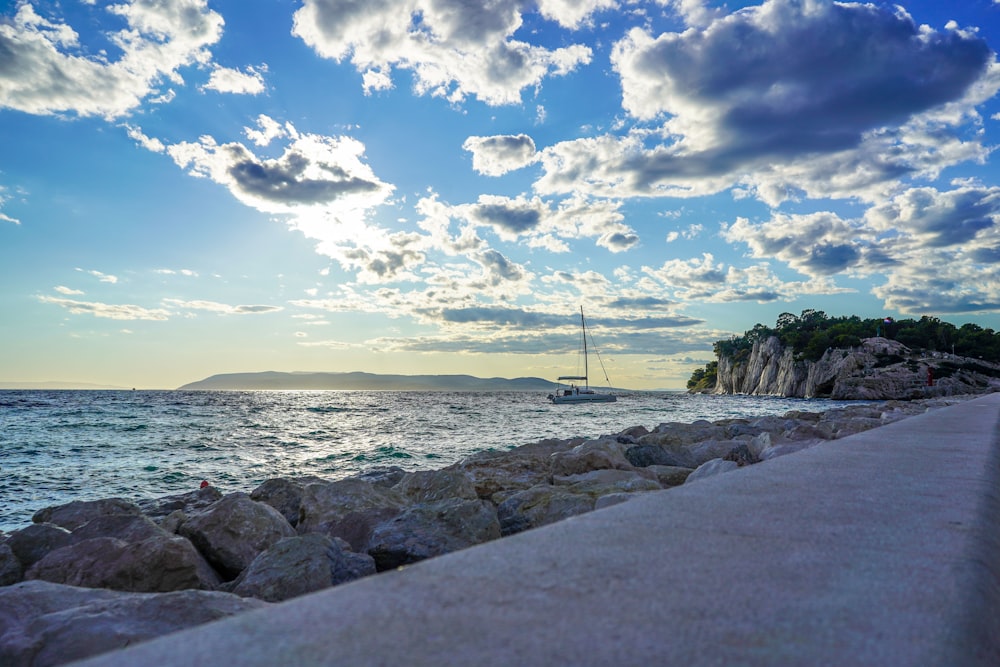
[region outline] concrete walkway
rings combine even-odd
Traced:
[[[929,666],[1000,665],[1000,452],[997,445],[1000,394],[992,394],[845,439],[635,500],[539,529],[132,647],[80,663],[90,666],[507,665],[925,665]]]

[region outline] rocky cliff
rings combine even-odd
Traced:
[[[722,394],[774,395],[786,397],[883,400],[888,399],[904,399],[986,392],[1000,389],[1000,364],[937,352],[915,352],[896,341],[878,337],[863,340],[860,346],[849,349],[828,349],[818,361],[796,360],[794,350],[785,348],[776,336],[756,341],[748,357],[737,358],[722,356],[718,362],[717,383],[713,393]]]

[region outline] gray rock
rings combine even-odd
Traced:
[[[277,509],[294,528],[298,524],[303,490],[308,484],[321,483],[327,483],[324,479],[313,476],[306,476],[299,478],[275,478],[267,480],[251,492],[250,498],[255,501],[265,503]]]
[[[377,526],[371,536],[367,551],[374,559],[378,570],[382,571],[447,553],[499,538],[501,534],[497,513],[492,504],[487,501],[454,498],[412,506],[396,517]]]
[[[639,438],[639,444],[661,445],[669,451],[676,450],[695,443],[713,439],[717,440],[728,439],[725,425],[712,423],[705,420],[698,420],[689,424],[674,422],[659,424],[654,431]]]
[[[571,493],[588,495],[595,499],[605,495],[619,493],[632,493],[659,490],[663,488],[656,479],[650,479],[651,473],[643,470],[644,475],[637,471],[632,471],[612,469],[606,469],[568,476],[553,476],[553,485],[566,487]]]
[[[677,457],[669,452],[661,446],[656,444],[641,444],[627,448],[625,452],[625,457],[633,466],[640,467],[647,467],[652,465],[669,466],[677,466],[682,464]]]
[[[689,483],[712,476],[738,469],[739,465],[735,461],[731,461],[718,458],[709,461],[701,465],[693,472],[688,476],[685,483]]]
[[[327,588],[376,573],[375,560],[370,555],[354,553],[345,548],[348,543],[317,533],[307,535],[284,538],[256,557],[250,565],[235,581],[231,589],[237,595],[257,598],[271,602],[277,602]]]
[[[570,475],[588,472],[601,469],[620,469],[629,470],[634,468],[625,455],[628,445],[612,440],[605,439],[587,441],[568,451],[555,452],[551,457],[551,470],[553,475]]]
[[[206,509],[189,516],[179,529],[179,533],[190,540],[213,566],[227,579],[234,578],[253,561],[256,556],[281,539],[295,535],[295,531],[278,511],[269,505],[251,500],[246,493],[234,493],[226,496]]]
[[[226,593],[202,591],[188,591],[160,594],[127,593],[105,590],[80,588],[41,581],[28,581],[0,589],[0,663],[6,667],[48,667],[86,658],[238,613],[262,607],[268,603]]]
[[[71,531],[99,516],[114,514],[130,514],[135,515],[142,514],[141,510],[136,504],[120,498],[111,498],[92,501],[76,501],[63,505],[45,508],[35,513],[32,518],[33,523],[51,523]]]
[[[689,475],[693,472],[693,468],[678,466],[660,466],[654,465],[646,468],[646,470],[653,473],[661,486],[667,488],[680,485],[684,483]]]
[[[100,537],[81,541],[52,551],[25,572],[25,580],[41,580],[68,585],[136,592],[164,592],[191,589],[214,589],[220,582],[219,577],[189,541],[184,538],[165,534],[133,543],[110,537]]]
[[[400,482],[406,474],[405,470],[398,466],[379,466],[366,470],[359,474],[352,476],[352,478],[364,481],[375,486],[390,488]]]
[[[160,522],[174,512],[179,511],[189,514],[201,510],[222,499],[223,495],[218,489],[212,486],[207,486],[185,493],[165,496],[154,499],[138,501],[137,505],[146,516]]]
[[[509,535],[565,519],[569,517],[592,511],[596,502],[590,495],[572,493],[567,487],[559,487],[546,484],[513,493],[498,505],[497,512],[502,534]]]
[[[464,471],[454,468],[447,468],[439,470],[418,471],[406,474],[393,488],[411,501],[417,503],[424,503],[453,498],[474,499],[478,498],[477,492],[470,476]]]
[[[24,568],[21,563],[9,546],[5,543],[0,543],[0,587],[10,585],[22,580]]]
[[[373,530],[377,525],[398,515],[408,504],[403,496],[395,490],[373,485],[361,480],[351,478],[334,482],[307,485],[303,491],[300,515],[297,530],[299,534],[317,532],[346,540],[354,551],[362,552],[366,550]]]
[[[22,566],[26,569],[44,557],[47,553],[67,545],[73,540],[70,532],[64,528],[49,523],[36,523],[14,532],[7,539],[5,543],[11,550]]]
[[[544,484],[550,481],[550,460],[554,453],[568,450],[583,441],[577,440],[559,440],[551,439],[520,446],[507,452],[490,450],[479,452],[450,467],[459,469],[467,474],[471,479],[479,498],[490,499],[497,494],[515,490],[523,490],[539,484]]]
[[[142,541],[152,537],[166,537],[170,534],[147,517],[141,515],[123,514],[105,515],[97,517],[79,527],[72,532],[70,542],[74,543],[98,537],[113,537],[129,543]]]
[[[754,464],[760,462],[759,454],[754,452],[745,444],[740,444],[731,450],[723,459],[728,461],[732,461],[741,467]],[[758,448],[756,451],[762,451],[762,448]]]

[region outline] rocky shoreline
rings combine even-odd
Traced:
[[[505,451],[483,451],[442,469],[412,472],[390,467],[334,482],[314,477],[270,479],[250,492],[226,493],[209,485],[184,494],[134,502],[115,498],[40,509],[28,527],[0,536],[0,665],[59,665],[237,613],[261,607],[629,500],[633,496],[686,484],[973,398],[968,395],[908,401],[861,403],[820,413],[794,411],[781,416],[661,424],[651,430],[639,425],[595,439],[544,440]]]

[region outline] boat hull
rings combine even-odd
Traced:
[[[617,397],[613,394],[591,393],[578,393],[580,394],[558,395],[550,395],[549,399],[555,404],[595,403],[607,403],[616,401]]]

